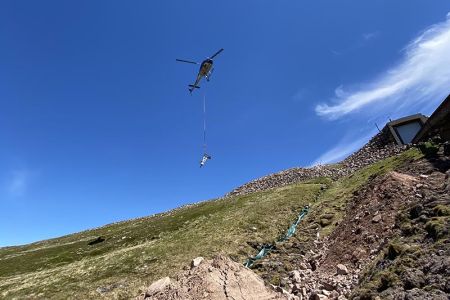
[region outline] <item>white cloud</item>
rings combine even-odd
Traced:
[[[332,163],[340,161],[362,147],[376,132],[372,131],[368,134],[363,135],[365,136],[360,136],[355,139],[354,137],[350,136],[345,137],[337,144],[327,151],[319,156],[312,164],[312,166],[320,164],[325,164]]]
[[[318,104],[315,109],[318,115],[331,119],[336,119],[353,112],[360,111],[364,108],[369,109],[372,113],[374,108],[392,111],[409,105],[430,105],[430,101],[437,104],[450,92],[450,12],[446,21],[432,26],[423,32],[405,48],[405,56],[398,64],[367,84],[359,84],[357,88],[347,92],[342,86],[337,88],[335,92],[334,104]]]

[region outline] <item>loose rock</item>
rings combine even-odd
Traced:
[[[348,274],[348,270],[346,266],[342,264],[339,264],[336,266],[337,270],[337,274],[341,275],[345,275]]]
[[[191,263],[191,268],[194,268],[199,266],[200,264],[204,259],[203,257],[198,257],[194,259],[193,259]]]

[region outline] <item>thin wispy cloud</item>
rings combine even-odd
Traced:
[[[334,98],[330,100],[331,104],[320,104],[316,106],[315,110],[318,115],[329,119],[337,119],[351,113],[365,109],[372,110],[376,105],[386,110],[395,107],[399,108],[411,105],[438,103],[450,90],[450,15],[448,13],[446,21],[432,26],[422,33],[408,45],[404,49],[405,55],[399,63],[376,78],[365,84],[355,84],[351,90],[346,90],[341,86],[336,89]]]
[[[333,55],[338,56],[342,54],[342,52],[335,50],[331,49],[330,51]]]
[[[355,139],[353,136],[346,136],[333,147],[322,154],[317,158],[315,160],[311,165],[314,166],[320,164],[325,164],[332,163],[340,161],[359,149],[372,137],[375,132],[373,130],[368,134],[366,134]]]
[[[380,34],[380,32],[379,31],[376,31],[372,32],[364,33],[362,36],[365,41],[373,40],[373,39],[377,38]]]
[[[12,172],[10,178],[7,183],[7,191],[10,196],[17,197],[23,196],[26,192],[28,187],[30,176],[30,172],[27,170],[16,170]]]
[[[300,102],[304,101],[309,93],[307,89],[305,88],[301,88],[296,92],[292,98],[294,101],[295,102]]]
[[[364,33],[356,38],[356,40],[351,44],[346,47],[343,48],[338,50],[336,49],[330,49],[330,52],[335,56],[339,56],[357,51],[362,48],[364,47],[372,41],[380,36],[380,31],[373,31],[375,32],[370,32]]]

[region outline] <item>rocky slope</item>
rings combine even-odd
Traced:
[[[293,238],[283,243],[276,243],[275,250],[254,265],[253,269],[280,298],[296,300],[311,299],[359,299],[450,299],[450,236],[450,158],[441,153],[433,157],[412,158],[394,166],[385,161],[372,165],[370,170],[347,177],[325,191],[313,205],[315,209]],[[253,293],[244,282],[237,299],[251,298]],[[209,277],[205,274],[199,277],[198,286],[208,285]],[[257,251],[264,243],[248,242]],[[368,180],[356,185],[352,182],[366,176]],[[210,299],[200,295],[186,299]],[[189,270],[181,278],[190,278],[191,274]],[[342,190],[352,191],[346,196]],[[185,299],[176,297],[168,299]]]
[[[386,240],[383,248],[366,269],[353,295],[354,299],[373,299],[377,297],[381,299],[449,299],[450,295],[450,163],[449,157],[438,156],[429,159],[420,161],[404,166],[401,171],[412,176],[415,180],[403,199],[405,203],[397,210],[392,212],[395,217],[392,228],[390,239]],[[384,198],[391,196],[387,193]]]
[[[397,146],[389,133],[386,126],[382,131],[377,134],[365,145],[360,149],[342,161],[341,163],[332,165],[320,165],[309,168],[293,168],[259,178],[251,181],[235,189],[225,196],[243,195],[287,185],[311,179],[323,177],[331,178],[335,180],[351,174],[360,169],[376,162],[398,154],[409,148],[405,146]]]
[[[312,232],[306,227],[305,234],[309,239],[296,238],[286,245],[280,245],[276,251],[256,266],[258,273],[269,283],[277,285],[301,299],[448,299],[450,295],[450,237],[450,157],[439,156],[434,158],[414,161],[384,175],[372,177],[368,184],[354,192],[346,205],[344,215],[337,220],[331,233],[324,238],[320,238],[320,234],[330,223],[327,218],[336,219],[334,215],[323,214],[321,219],[310,222],[309,226]]]

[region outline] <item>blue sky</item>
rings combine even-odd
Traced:
[[[418,112],[430,114],[450,91],[450,2],[442,0],[426,1],[263,1],[6,1],[0,1],[0,246],[22,244],[167,210],[184,204],[218,197],[249,180],[287,168],[335,161],[343,158],[366,142],[376,131],[375,124],[384,125],[387,120]],[[202,82],[202,88],[189,95],[187,88],[196,75],[197,66],[177,63],[174,58],[201,60],[221,48],[226,49],[215,61],[215,70],[211,83]],[[203,170],[197,164],[202,156],[202,98],[206,94],[207,103],[208,149],[213,158]]]

